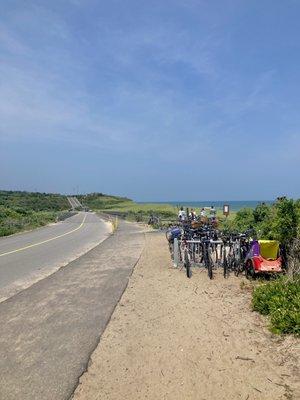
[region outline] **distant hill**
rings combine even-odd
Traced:
[[[82,195],[78,195],[76,196],[81,203],[91,209],[99,209],[103,210],[121,207],[127,205],[134,204],[132,200],[125,197],[113,196],[101,193],[92,193],[90,194]]]
[[[139,204],[130,199],[125,197],[113,196],[101,193],[93,193],[85,195],[76,196],[83,205],[93,210],[102,212],[113,215],[117,215],[128,220],[143,222],[148,222],[150,217],[154,215],[165,220],[175,219],[177,215],[177,209],[171,205],[165,204],[153,204],[149,203]]]

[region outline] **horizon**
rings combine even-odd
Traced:
[[[145,3],[136,0],[105,2],[93,0],[73,0],[44,2],[16,0],[2,4],[0,20],[0,186],[7,190],[18,187],[22,190],[59,193],[92,192],[119,193],[138,200],[190,197],[201,198],[276,198],[283,193],[292,198],[299,198],[300,142],[299,88],[300,82],[300,3],[293,0],[245,2],[241,0],[207,1],[151,0]]]
[[[42,192],[37,190],[31,191],[19,189],[4,189],[0,188],[0,193],[1,191],[16,192],[34,193],[47,194],[56,194],[66,196],[81,196],[90,195],[95,193],[97,194],[101,194],[105,196],[113,196],[126,198],[135,202],[140,203],[176,203],[180,204],[189,203],[201,203],[208,202],[206,203],[215,202],[265,202],[269,203],[275,201],[278,196],[273,199],[220,199],[188,200],[149,200],[143,201],[136,199],[132,198],[128,198],[127,196],[120,194],[113,194],[93,191],[89,193],[81,193],[47,192]],[[292,199],[297,200],[297,197]]]

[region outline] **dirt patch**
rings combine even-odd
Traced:
[[[97,349],[93,354],[88,372],[83,375],[74,396],[75,400],[90,400],[107,399],[111,400],[160,399],[180,400],[193,399],[197,400],[232,399],[300,399],[300,384],[297,380],[300,342],[293,337],[281,338],[270,334],[266,327],[266,320],[250,310],[251,293],[246,286],[241,285],[241,278],[230,277],[227,281],[219,273],[211,282],[205,272],[199,269],[195,270],[191,279],[187,279],[183,271],[172,268],[166,242],[163,234],[147,234],[145,250],[130,280],[128,287],[116,309]]]

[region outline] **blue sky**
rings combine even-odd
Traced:
[[[300,0],[166,0],[162,1],[120,0],[11,1],[0,0],[0,188],[63,192],[102,192],[125,195],[138,200],[173,200],[272,199],[281,194],[300,198]]]

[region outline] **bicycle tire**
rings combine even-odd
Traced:
[[[256,279],[255,270],[254,266],[251,260],[248,260],[245,266],[245,275],[247,279],[251,279],[252,280]]]
[[[235,258],[231,261],[231,271],[233,271],[234,275],[237,276],[236,274],[239,267],[238,263]]]
[[[208,276],[211,280],[213,277],[213,267],[212,262],[211,262],[208,248],[206,248],[206,252],[207,264]]]
[[[235,261],[233,269],[234,273],[234,274],[237,278],[240,272],[240,268],[239,264]]]
[[[208,260],[208,275],[210,279],[213,279],[213,273],[212,262],[211,264],[210,260]]]
[[[186,274],[188,278],[191,278],[191,273],[190,262],[187,250],[185,250],[184,257],[184,265],[186,270]]]
[[[223,275],[225,279],[228,277],[229,273],[228,266],[228,262],[226,254],[226,250],[224,248],[224,254],[223,258],[224,256],[223,263]]]
[[[244,268],[243,264],[238,264],[234,272],[235,276],[238,277],[240,273],[242,273],[244,269]]]

